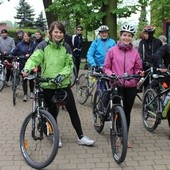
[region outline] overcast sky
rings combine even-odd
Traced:
[[[21,0],[10,0],[10,2],[6,1],[8,0],[3,0],[4,4],[3,2],[0,6],[0,22],[2,21],[9,20],[14,23],[15,19],[14,21],[14,16],[16,16],[16,9],[15,9],[18,5],[19,7],[19,1]],[[32,7],[35,11],[36,16],[40,14],[41,11],[44,11],[43,3],[42,0],[26,0],[27,3],[32,6]]]

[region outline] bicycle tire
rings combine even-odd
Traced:
[[[86,78],[86,74],[81,74],[78,79],[78,81],[76,85],[77,85],[76,90],[77,98],[79,103],[83,105],[84,104],[85,104],[89,96],[89,81],[87,77]]]
[[[75,85],[77,77],[77,69],[75,64],[73,68],[73,69],[70,80],[71,84],[70,82],[70,87],[73,87]]]
[[[111,146],[113,157],[117,164],[120,164],[125,160],[127,152],[128,135],[127,128],[127,124],[125,115],[124,111],[122,107],[118,105],[117,105],[113,107],[111,111],[111,120],[110,134]]]
[[[103,110],[104,108],[102,100],[102,91],[98,89],[95,92],[94,96],[93,105],[93,122],[95,130],[99,133],[101,133],[104,127],[105,123],[104,116],[104,112]]]
[[[12,86],[13,96],[13,105],[16,105],[16,96],[17,82],[17,75],[15,71],[13,74]]]
[[[5,85],[6,73],[4,72],[6,72],[4,68],[2,66],[0,69],[0,91],[2,91],[4,89]]]
[[[155,98],[155,99],[151,104],[150,102],[156,95],[157,97],[157,94],[154,89],[150,88],[148,88],[145,92],[143,97],[142,106],[142,121],[145,128],[146,129],[151,132],[155,130],[160,122],[160,121],[156,116],[156,111],[158,110],[159,104],[159,98]]]
[[[25,160],[30,167],[37,169],[41,169],[49,165],[54,159],[58,151],[59,137],[59,133],[57,124],[55,120],[49,112],[40,109],[39,111],[40,115],[36,112],[31,112],[25,119],[21,127],[20,134],[20,146],[21,152]],[[44,125],[48,122],[52,131],[51,135],[47,135],[47,126]]]

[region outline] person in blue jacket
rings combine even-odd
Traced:
[[[32,54],[35,47],[35,44],[31,41],[30,34],[31,33],[26,32],[25,31],[23,35],[23,39],[22,41],[18,43],[14,50],[12,51],[11,55],[17,56],[21,57],[19,59],[20,66],[20,70],[22,70],[24,67],[27,60],[31,55]],[[28,91],[27,88],[27,80],[25,79],[23,79],[23,93],[24,91],[23,101],[26,102],[28,98],[27,91]],[[30,98],[34,98],[34,92],[33,94],[34,86],[34,82],[33,80],[29,80],[30,94]]]
[[[115,40],[114,40],[110,38],[109,37],[109,27],[105,25],[101,25],[98,29],[99,35],[101,37],[93,41],[87,53],[87,60],[91,67],[100,66],[98,67],[103,67],[104,62],[105,60],[106,54],[111,47],[115,45],[116,45],[116,44]]]

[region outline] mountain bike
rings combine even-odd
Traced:
[[[52,82],[56,84],[58,84],[55,79],[48,78],[44,79],[39,75],[37,73],[36,76],[32,76],[27,78],[28,80],[33,79],[35,80],[35,94],[34,103],[32,111],[25,119],[21,127],[20,134],[20,146],[21,152],[26,162],[32,167],[36,169],[41,169],[49,165],[54,159],[58,151],[59,139],[59,132],[57,123],[53,116],[49,113],[44,102],[44,98],[42,90],[40,86],[40,83],[45,82]],[[58,95],[56,93],[54,97],[56,99]],[[58,100],[56,103],[57,104]]]
[[[84,104],[86,103],[89,97],[91,97],[91,101],[92,100],[93,92],[97,84],[97,79],[98,75],[100,77],[101,72],[102,74],[102,69],[99,67],[95,67],[97,68],[90,68],[85,74],[81,74],[78,78],[76,85],[76,91],[78,102],[83,105]]]
[[[3,63],[3,55],[0,54],[0,91],[2,91],[5,86],[6,74],[6,68]]]
[[[146,88],[148,89],[144,92],[142,106],[142,121],[145,128],[146,129],[151,132],[154,131],[161,122],[161,120],[167,119],[168,113],[168,112],[170,109],[169,107],[164,106],[164,102],[165,98],[170,91],[170,86],[164,87],[164,79],[169,77],[170,79],[170,72],[166,72],[168,73],[161,73],[153,74],[153,79],[151,85],[154,87]]]
[[[128,135],[127,132],[127,124],[124,109],[123,110],[122,98],[118,93],[118,88],[117,83],[120,79],[127,80],[136,78],[139,79],[140,75],[126,75],[126,74],[122,76],[115,76],[117,75],[112,76],[108,76],[104,75],[100,77],[98,81],[106,81],[104,89],[98,88],[97,89],[94,96],[93,105],[93,122],[95,130],[99,133],[101,133],[104,127],[106,121],[110,121],[110,133],[111,147],[114,160],[119,164],[123,162],[125,160],[127,152]]]
[[[16,105],[16,103],[17,89],[19,85],[21,80],[20,73],[19,58],[21,57],[17,56],[19,57],[13,57],[13,59],[12,66],[13,64],[12,73],[12,84],[13,98],[13,105]]]

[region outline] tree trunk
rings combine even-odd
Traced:
[[[58,19],[57,15],[56,15],[51,12],[49,12],[45,11],[47,21],[48,27],[49,28],[51,23],[54,21],[58,20]],[[52,0],[43,0],[44,9],[48,8],[51,4],[52,6]]]
[[[109,31],[110,37],[114,39],[115,40],[117,40],[117,18],[116,14],[113,14],[109,11],[113,11],[112,10],[117,8],[117,0],[108,0],[108,4],[106,5],[105,3],[103,6],[103,11],[106,12],[106,16],[103,19],[103,23],[109,27]]]

